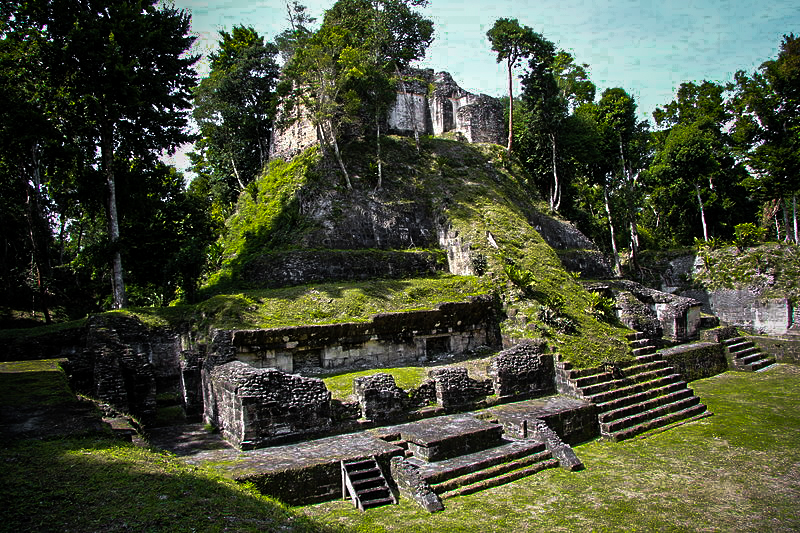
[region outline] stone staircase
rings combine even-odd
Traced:
[[[427,481],[433,491],[442,499],[469,494],[517,480],[534,474],[546,469],[558,467],[560,462],[555,459],[542,441],[534,440],[514,440],[495,447],[431,463],[412,456],[408,461],[417,466],[421,477]]]
[[[753,372],[762,370],[776,363],[776,359],[760,351],[753,342],[743,337],[737,337],[735,338],[727,339],[723,341],[730,364],[734,370],[740,371]]]
[[[376,459],[372,457],[367,459],[348,461],[341,461],[343,499],[349,495],[355,507],[362,511],[367,509],[384,505],[397,503],[396,497],[390,488]]]
[[[570,369],[567,364],[562,363],[562,368],[566,373],[572,389],[580,397],[597,405],[601,436],[616,441],[633,437],[646,431],[688,419],[700,418],[711,414],[682,379],[663,359],[642,333],[632,333],[628,339],[633,349],[634,361],[586,369]]]

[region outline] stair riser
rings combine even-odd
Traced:
[[[475,462],[460,468],[434,474],[425,478],[431,484],[439,484],[460,477],[466,476],[478,471],[485,470],[494,467],[503,463],[519,460],[528,457],[536,457],[542,454],[548,454],[543,443],[536,447],[509,453],[499,457],[495,457],[482,461]]]
[[[461,487],[452,491],[441,494],[442,499],[450,498],[455,496],[472,494],[479,491],[491,488],[515,481],[535,474],[547,469],[557,467],[559,463],[554,459],[542,462],[530,467],[493,478],[471,485]]]
[[[604,413],[599,416],[600,422],[607,424],[619,419],[628,417],[671,403],[687,399],[693,396],[693,392],[688,388],[670,394],[656,397],[646,401],[633,404],[627,407],[610,412]]]
[[[438,494],[450,491],[460,487],[470,485],[482,481],[500,476],[519,469],[528,467],[553,458],[548,451],[543,453],[503,464],[487,469],[474,472],[470,474],[447,480],[447,481],[432,485],[432,489]]]
[[[656,370],[638,373],[632,376],[617,380],[600,383],[580,389],[584,397],[591,396],[614,389],[622,388],[646,381],[650,381],[663,376],[668,375],[672,370],[667,367]]]
[[[699,398],[692,396],[692,397],[681,401],[665,405],[649,411],[643,412],[633,416],[622,419],[606,424],[600,424],[601,434],[611,434],[620,431],[624,429],[642,424],[648,421],[690,408],[695,405],[699,404]]]
[[[644,402],[656,397],[673,393],[686,388],[686,383],[682,381],[678,381],[662,387],[655,388],[631,394],[604,404],[597,404],[600,413],[605,413],[623,408],[638,403]]]
[[[690,418],[703,415],[706,410],[706,406],[701,403],[684,411],[680,411],[660,418],[648,421],[641,425],[632,427],[616,433],[608,435],[604,435],[604,437],[617,442],[631,438],[648,431]]]
[[[654,380],[640,383],[627,387],[612,390],[590,396],[585,396],[585,399],[596,404],[605,403],[623,398],[627,396],[656,388],[664,387],[681,381],[679,374],[671,374]]]

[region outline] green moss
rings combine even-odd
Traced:
[[[49,406],[73,403],[77,401],[75,394],[70,389],[67,378],[60,366],[61,359],[6,362],[0,362],[0,408],[7,409],[35,406]]]
[[[800,301],[800,287],[797,282],[800,277],[800,247],[787,243],[771,243],[742,250],[732,246],[705,252],[705,268],[695,276],[694,281],[702,287],[710,290],[721,289],[742,289],[758,291],[762,296],[769,298],[788,298],[794,302]]]

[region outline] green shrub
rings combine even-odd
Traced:
[[[746,248],[758,245],[764,238],[766,232],[764,228],[760,228],[752,223],[745,223],[734,226],[734,244],[738,250],[742,251]]]

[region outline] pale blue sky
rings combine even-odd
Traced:
[[[776,56],[783,34],[800,34],[800,3],[796,0],[641,0],[513,0],[475,1],[432,0],[422,12],[434,21],[435,37],[422,66],[449,71],[459,85],[468,90],[502,97],[507,92],[504,65],[498,65],[485,35],[499,17],[516,18],[590,66],[590,75],[600,91],[610,87],[622,87],[635,96],[641,118],[649,118],[654,108],[669,103],[681,82],[708,80],[723,82],[732,80],[734,72],[740,69],[751,72],[763,61]],[[230,30],[235,23],[252,26],[269,40],[288,26],[285,3],[280,0],[174,0],[175,6],[191,11],[193,31],[198,35],[197,52],[206,54],[213,50],[220,29]],[[303,3],[318,20],[334,0],[309,0]]]

